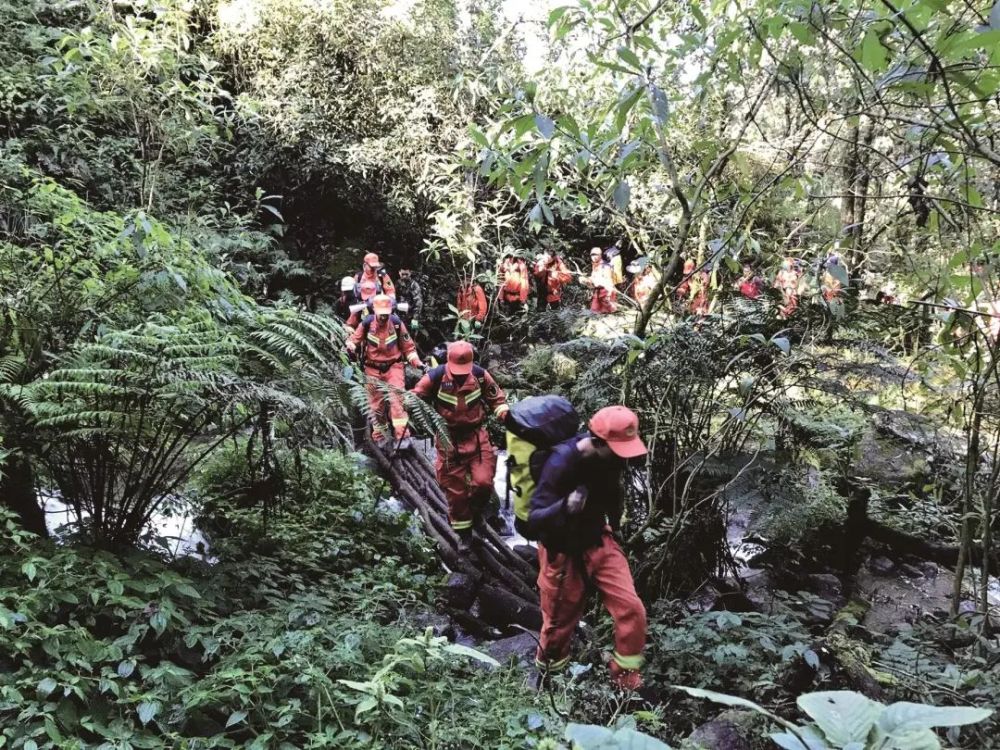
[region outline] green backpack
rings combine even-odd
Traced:
[[[511,495],[514,499],[515,527],[528,538],[525,526],[530,509],[531,498],[545,461],[554,446],[575,436],[578,432],[580,419],[572,404],[561,396],[549,395],[529,397],[513,405],[506,420],[507,477],[506,482],[506,502],[509,508]]]

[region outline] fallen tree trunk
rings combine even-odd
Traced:
[[[418,448],[410,448],[389,456],[366,437],[365,448],[391,483],[394,493],[403,504],[418,514],[429,537],[434,540],[439,554],[448,569],[466,574],[474,579],[481,620],[473,615],[469,615],[470,623],[481,624],[483,620],[493,625],[515,624],[536,629],[540,626],[541,617],[535,585],[536,569],[507,546],[497,532],[487,524],[479,521],[473,531],[472,549],[467,556],[458,551],[458,538],[449,523],[447,501],[437,482],[433,466]]]
[[[885,544],[897,552],[916,556],[926,560],[950,567],[957,566],[960,546],[944,545],[928,541],[893,528],[883,523],[867,517],[864,527],[865,535],[872,539]],[[984,559],[983,549],[978,546],[972,546],[969,551],[969,561],[976,566],[982,566]],[[989,559],[989,567],[991,575],[996,575],[1000,569],[1000,552],[993,551]]]

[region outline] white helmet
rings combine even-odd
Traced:
[[[341,291],[346,292],[353,291],[356,286],[356,282],[353,276],[347,276],[342,279],[341,284]]]

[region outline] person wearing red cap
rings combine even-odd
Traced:
[[[455,341],[447,346],[447,363],[431,369],[414,387],[413,394],[431,403],[447,424],[450,445],[445,446],[439,438],[436,444],[436,473],[438,481],[448,500],[450,524],[458,535],[462,550],[467,551],[472,531],[474,506],[487,499],[492,491],[497,459],[496,450],[490,443],[485,421],[490,411],[502,421],[506,419],[509,408],[503,391],[488,371],[473,362],[473,346],[467,341]]]
[[[356,294],[358,302],[367,302],[377,295],[384,294],[395,300],[396,296],[396,291],[394,283],[388,273],[381,264],[377,254],[370,252],[364,256],[362,271],[355,276],[356,284]]]
[[[528,299],[530,290],[530,280],[528,266],[524,259],[518,253],[507,249],[497,269],[497,283],[499,290],[499,296],[505,312],[510,315],[518,313],[524,306]]]
[[[358,356],[369,382],[367,391],[373,419],[372,437],[378,442],[384,440],[390,432],[384,422],[383,408],[385,401],[383,391],[370,381],[380,381],[390,386],[389,404],[392,432],[400,443],[406,437],[408,430],[408,419],[402,400],[402,391],[405,386],[404,356],[412,366],[419,368],[423,367],[414,343],[405,325],[392,311],[392,299],[386,295],[376,295],[372,302],[374,314],[366,316],[357,326],[347,341],[347,351],[353,356]]]
[[[562,258],[557,254],[545,250],[537,257],[533,270],[533,274],[539,285],[538,309],[543,310],[547,308],[555,309],[561,307],[562,288],[572,280],[572,275]]]
[[[590,420],[587,431],[555,446],[543,465],[531,502],[527,526],[529,533],[539,540],[539,587],[543,621],[535,665],[544,675],[562,669],[569,663],[571,637],[584,612],[586,581],[591,581],[600,592],[604,604],[614,620],[615,649],[610,662],[611,680],[619,687],[636,691],[641,685],[640,670],[646,635],[646,609],[637,594],[625,555],[614,536],[618,530],[623,510],[620,476],[625,460],[646,454],[646,449],[638,433],[638,416],[625,406],[610,406],[598,411]]]
[[[457,294],[456,307],[460,319],[468,320],[481,325],[486,319],[488,312],[488,304],[485,292],[481,282],[487,281],[482,275],[461,285]]]

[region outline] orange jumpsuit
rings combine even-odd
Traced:
[[[782,269],[778,273],[775,279],[775,284],[782,293],[783,303],[779,309],[779,314],[781,318],[786,318],[792,315],[796,310],[798,306],[798,293],[799,275],[797,271],[792,268]]]
[[[676,288],[675,295],[678,302],[682,302],[687,299],[690,290],[691,278],[694,274],[696,266],[694,259],[689,259],[685,261],[682,272],[682,278],[681,282]]]
[[[690,304],[690,310],[692,314],[700,316],[708,315],[709,309],[709,298],[710,276],[709,272],[703,269],[696,274],[693,278],[691,288],[692,298]]]
[[[349,337],[349,342],[362,352],[364,372],[370,381],[380,381],[388,384],[394,389],[388,398],[392,431],[396,439],[401,439],[407,435],[408,419],[402,400],[402,391],[405,387],[404,357],[415,367],[423,366],[406,326],[396,315],[389,315],[382,324],[375,315],[367,315]],[[374,422],[372,435],[377,440],[388,434],[383,411],[385,398],[381,389],[369,381],[367,391]]]
[[[617,305],[616,301],[617,293],[613,280],[613,270],[610,264],[601,259],[593,263],[590,280],[593,291],[590,307],[591,312],[602,313],[613,313],[617,311]]]
[[[551,258],[547,261],[540,261],[534,265],[533,274],[540,282],[544,291],[544,296],[540,303],[540,308],[542,302],[549,306],[558,307],[561,302],[562,287],[571,281],[572,276],[564,261],[557,256]]]
[[[390,276],[386,272],[378,273],[365,269],[355,276],[357,284],[356,291],[359,301],[367,302],[377,294],[384,294],[395,299],[396,293],[394,284]]]
[[[456,307],[459,312],[460,317],[482,323],[486,318],[488,310],[488,305],[485,293],[482,287],[478,282],[470,285],[464,285],[459,289]]]
[[[508,258],[502,261],[498,269],[498,284],[500,288],[500,300],[512,307],[522,305],[527,302],[530,289],[530,283],[527,265],[524,260],[517,258]]]
[[[637,303],[640,307],[644,307],[652,292],[659,280],[660,276],[658,272],[650,266],[646,266],[635,278],[633,282],[633,295]]]
[[[503,419],[509,410],[504,392],[485,369],[474,365],[471,373],[461,382],[449,373],[446,365],[440,365],[424,375],[414,388],[413,393],[424,400],[430,402],[446,422],[451,446],[446,448],[439,440],[436,445],[436,472],[438,481],[448,500],[450,524],[457,531],[471,528],[473,521],[473,498],[487,496],[492,489],[497,462],[496,449],[491,445],[484,423],[487,416],[487,407],[499,418]]]

